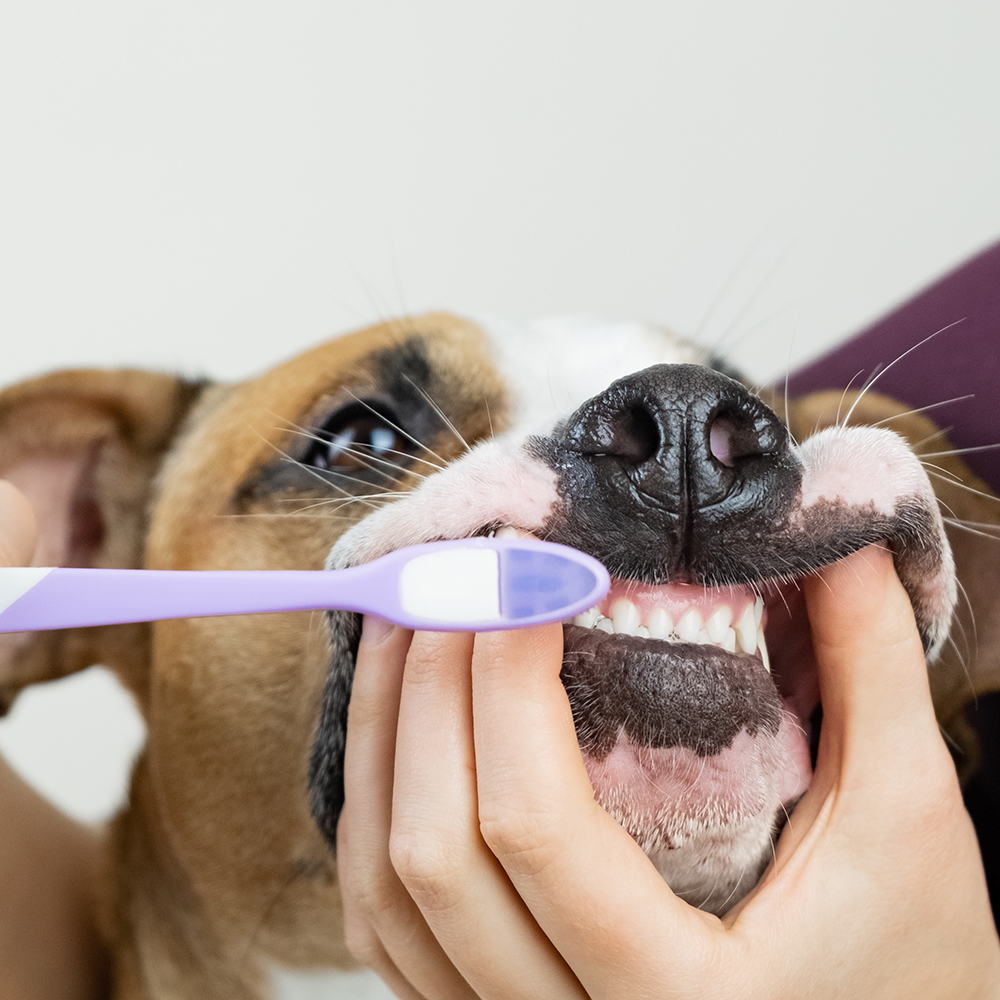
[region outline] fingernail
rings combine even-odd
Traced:
[[[383,641],[396,627],[393,623],[373,614],[368,614],[363,617],[362,640],[368,644],[377,644]]]

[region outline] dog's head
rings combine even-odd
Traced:
[[[943,720],[953,718],[972,691],[997,687],[999,638],[980,625],[977,653],[947,649],[957,578],[939,507],[916,453],[942,447],[929,422],[873,395],[816,397],[772,407],[694,345],[649,326],[559,322],[505,326],[432,315],[368,329],[336,340],[239,386],[194,385],[136,372],[62,374],[23,384],[0,396],[0,472],[27,490],[41,510],[44,563],[185,569],[346,567],[411,543],[489,533],[508,526],[588,551],[609,567],[614,586],[602,605],[565,626],[564,678],[596,796],[637,839],[673,887],[695,904],[721,911],[750,889],[766,862],[779,821],[808,784],[820,710],[809,630],[798,588],[802,576],[871,542],[887,542],[913,604]],[[145,814],[141,850],[174,873],[171,904],[230,924],[289,961],[327,961],[340,922],[331,852],[343,791],[341,766],[359,618],[303,613],[162,622],[9,638],[0,677],[8,700],[19,687],[100,661],[116,667],[139,698],[149,724],[149,743],[135,783],[131,811]],[[999,591],[993,561],[956,536],[959,572],[972,606],[987,607]],[[947,506],[970,521],[997,520],[972,494],[948,485]],[[955,458],[944,458],[949,477],[973,479]]]

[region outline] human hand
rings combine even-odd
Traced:
[[[100,994],[103,981],[103,955],[97,934],[93,886],[98,860],[98,839],[96,833],[69,819],[36,794],[0,757],[0,1000],[90,1000]],[[35,548],[36,528],[34,513],[26,498],[11,484],[0,479],[0,566],[29,565]]]
[[[774,863],[752,894],[722,920],[694,909],[674,896],[633,841],[595,802],[577,745],[567,698],[559,680],[561,634],[558,626],[481,635],[411,634],[368,620],[362,640],[348,726],[346,802],[337,840],[348,945],[403,997],[549,998],[554,997],[877,997],[968,998],[1000,996],[1000,948],[993,925],[976,840],[933,712],[922,652],[910,606],[887,552],[872,547],[824,570],[804,585],[819,666],[824,718],[815,776],[777,844]]]

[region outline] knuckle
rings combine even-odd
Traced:
[[[345,945],[350,954],[361,964],[370,967],[377,963],[381,955],[381,944],[371,925],[362,919],[357,914],[345,913],[344,918],[344,935]]]
[[[535,809],[515,808],[500,804],[481,810],[480,830],[485,842],[506,868],[530,875],[542,872],[563,849],[566,835],[565,820],[541,804]]]
[[[453,906],[461,895],[462,886],[467,883],[467,849],[439,831],[413,828],[393,830],[390,838],[389,853],[393,868],[401,883],[422,909],[444,910]]]
[[[351,909],[364,918],[366,924],[370,921],[378,921],[381,915],[389,911],[397,904],[400,891],[395,874],[388,865],[366,864],[356,864],[348,867],[341,875],[341,891],[346,903],[349,902]]]

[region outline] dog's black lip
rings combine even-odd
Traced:
[[[568,693],[581,747],[598,760],[609,754],[623,732],[637,744],[653,749],[684,747],[701,756],[712,756],[727,748],[742,729],[752,736],[764,731],[776,736],[782,721],[782,699],[772,679],[755,655],[728,652],[718,646],[647,639],[564,624],[564,656],[561,677]]]

